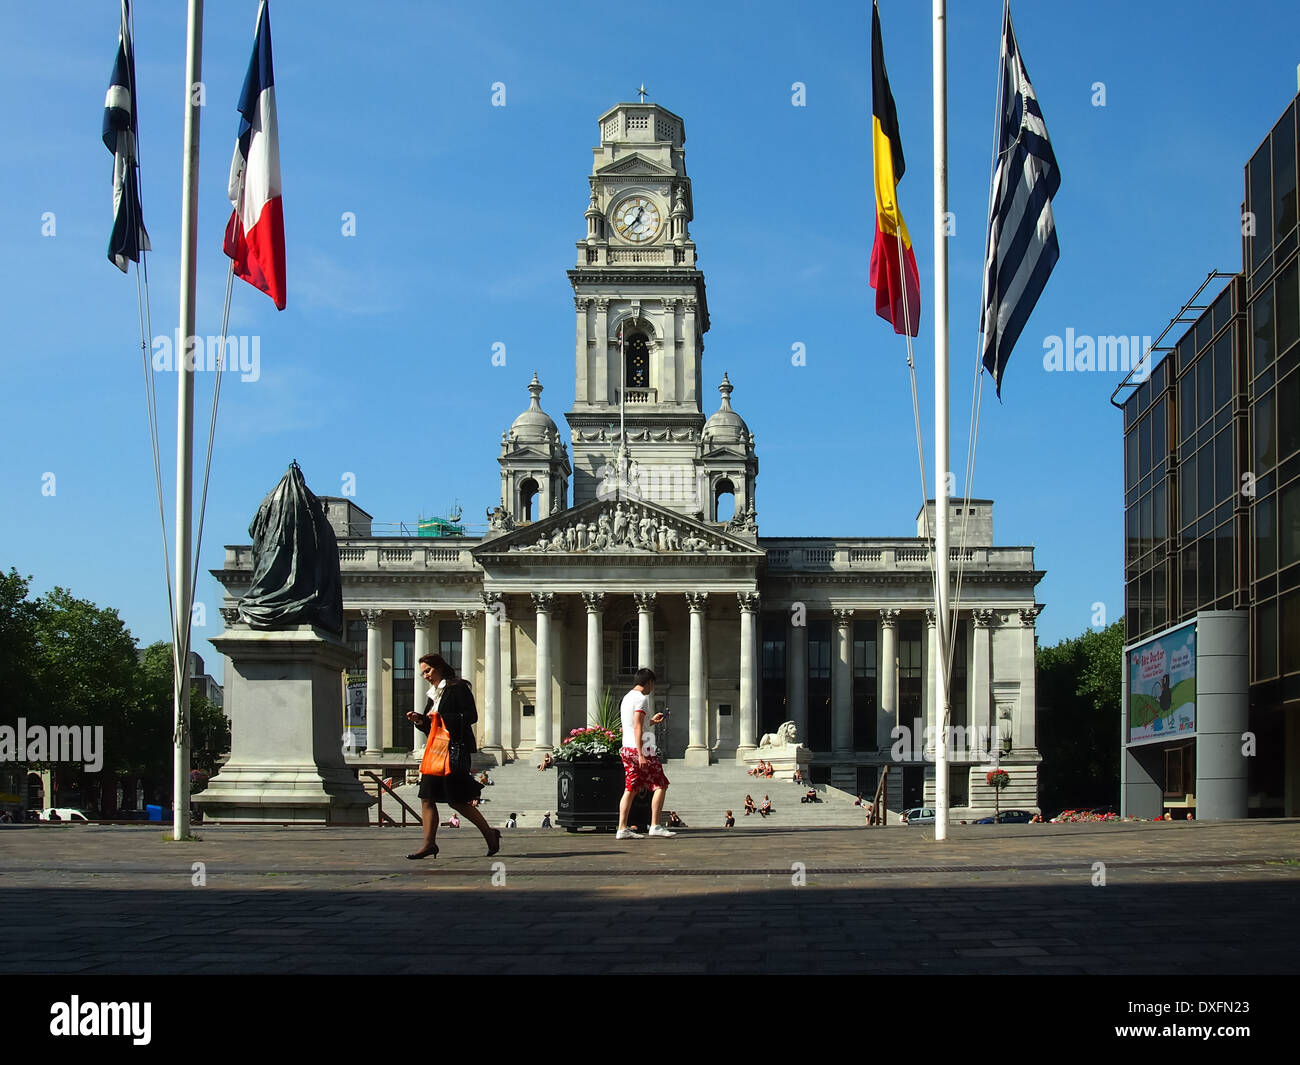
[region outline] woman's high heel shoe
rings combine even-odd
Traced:
[[[492,829],[495,833],[495,843],[491,846],[487,852],[487,856],[491,857],[495,855],[500,851],[502,839],[502,835],[500,829]]]
[[[438,848],[436,844],[428,848],[426,848],[411,854],[406,855],[409,860],[419,860],[431,855],[436,858],[438,853]]]

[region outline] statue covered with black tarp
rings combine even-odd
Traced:
[[[275,489],[263,500],[248,531],[253,542],[253,576],[251,588],[239,601],[240,616],[254,629],[275,630],[309,623],[335,635],[342,635],[342,598],[339,555],[336,538],[318,498],[307,487],[300,467],[294,461]]]

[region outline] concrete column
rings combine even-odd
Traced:
[[[382,756],[382,719],[383,703],[382,680],[382,628],[383,610],[363,608],[360,612],[367,625],[367,695],[366,718],[367,741],[365,754],[369,757]]]
[[[787,632],[787,678],[788,712],[796,727],[799,742],[808,744],[807,685],[808,675],[808,631],[805,617],[798,615],[799,624],[794,624],[795,616],[792,612],[792,620]]]
[[[654,644],[653,615],[656,599],[656,592],[633,592],[638,612],[638,645],[637,652],[638,668],[654,669]],[[655,714],[655,698],[652,693],[647,699],[647,719]]]
[[[689,740],[685,759],[687,766],[707,766],[709,762],[709,752],[707,743],[706,698],[706,672],[704,646],[704,621],[708,596],[707,592],[686,593],[690,619],[689,638],[690,657],[689,676]]]
[[[424,707],[428,685],[420,673],[419,659],[430,652],[431,623],[432,611],[425,609],[410,609],[408,612],[414,622],[415,627],[414,640],[414,651],[413,708],[418,712]],[[413,754],[421,756],[428,734],[411,725]]]
[[[988,609],[977,609],[972,611],[974,634],[972,653],[971,703],[967,723],[974,729],[987,729],[987,740],[983,745],[989,751],[998,750],[998,732],[991,699],[991,628],[995,613]],[[968,748],[974,746],[968,739]]]
[[[700,399],[700,376],[701,370],[696,341],[696,323],[697,301],[693,296],[684,299],[683,338],[683,355],[682,378],[684,392],[680,401],[691,404],[698,404]]]
[[[880,711],[877,717],[877,746],[882,751],[888,751],[894,744],[893,730],[899,723],[898,714],[898,621],[901,611],[897,609],[881,609],[880,614],[880,650],[879,673],[881,680]]]
[[[588,331],[588,308],[590,300],[584,297],[575,297],[576,323],[576,385],[575,389],[576,405],[585,405],[588,401],[587,387],[589,358]]]
[[[1028,749],[1036,747],[1036,618],[1043,608],[1037,604],[1031,608],[1019,610],[1021,629],[1019,702],[1013,722],[1013,749]],[[1229,816],[1245,816],[1244,808],[1242,813]]]
[[[504,764],[504,751],[501,741],[501,622],[504,612],[503,594],[498,592],[484,592],[481,596],[485,606],[485,685],[483,705],[483,740],[482,753],[496,764]]]
[[[553,726],[552,721],[552,694],[553,672],[551,656],[551,635],[550,631],[551,613],[554,603],[554,593],[531,593],[536,615],[536,694],[534,751],[549,751],[552,747]]]
[[[853,746],[852,685],[853,673],[852,644],[852,623],[853,609],[836,608],[832,611],[835,623],[835,653],[832,659],[832,724],[833,750],[836,755],[851,753]]]
[[[923,670],[923,701],[925,721],[923,735],[920,739],[914,738],[914,744],[919,747],[923,745],[925,751],[930,752],[935,750],[937,739],[935,731],[936,721],[936,689],[934,677],[935,665],[938,655],[938,636],[935,610],[931,608],[925,611],[926,621],[926,654]]]
[[[609,299],[597,296],[596,301],[596,314],[595,337],[596,335],[594,378],[589,389],[590,402],[599,405],[611,403],[613,399],[609,383],[610,363],[611,359],[608,338],[608,319]]]
[[[757,743],[757,612],[759,608],[759,592],[737,592],[740,608],[740,645],[739,740],[737,750],[737,761],[743,762],[746,753],[756,749]]]
[[[654,669],[654,650],[653,613],[655,608],[656,592],[633,592],[638,612],[638,668]]]
[[[605,592],[583,592],[582,596],[587,613],[587,641],[586,702],[588,723],[596,721],[603,694],[603,650],[602,627]]]

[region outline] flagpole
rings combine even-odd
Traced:
[[[174,788],[173,839],[182,840],[190,835],[189,796],[190,792],[189,707],[190,700],[191,578],[190,570],[193,430],[193,377],[197,352],[191,348],[189,338],[195,336],[196,258],[198,210],[199,144],[201,97],[196,97],[195,87],[201,82],[203,0],[189,0],[188,14],[183,169],[180,299],[179,309],[176,520],[174,593],[176,605],[173,646],[178,665],[174,672]]]
[[[946,100],[946,0],[933,0],[934,219],[935,397],[935,560],[937,653],[933,667],[936,738],[935,757],[935,840],[944,841],[948,833],[948,763],[947,740],[948,706],[947,661],[949,581],[949,509],[948,486],[949,445],[949,354],[947,218],[948,206],[947,111]]]

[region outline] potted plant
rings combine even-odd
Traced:
[[[571,730],[554,755],[557,773],[556,823],[571,832],[587,826],[607,830],[617,828],[619,806],[624,789],[624,772],[619,752],[622,745],[621,717],[610,690],[606,689],[598,706],[595,720],[585,727]],[[649,826],[649,793],[641,793],[634,801],[628,823],[644,828]]]
[[[1010,784],[1010,777],[1006,770],[998,768],[989,772],[986,776],[986,783],[995,790],[995,810],[994,825],[998,823],[1000,804],[1000,792]]]

